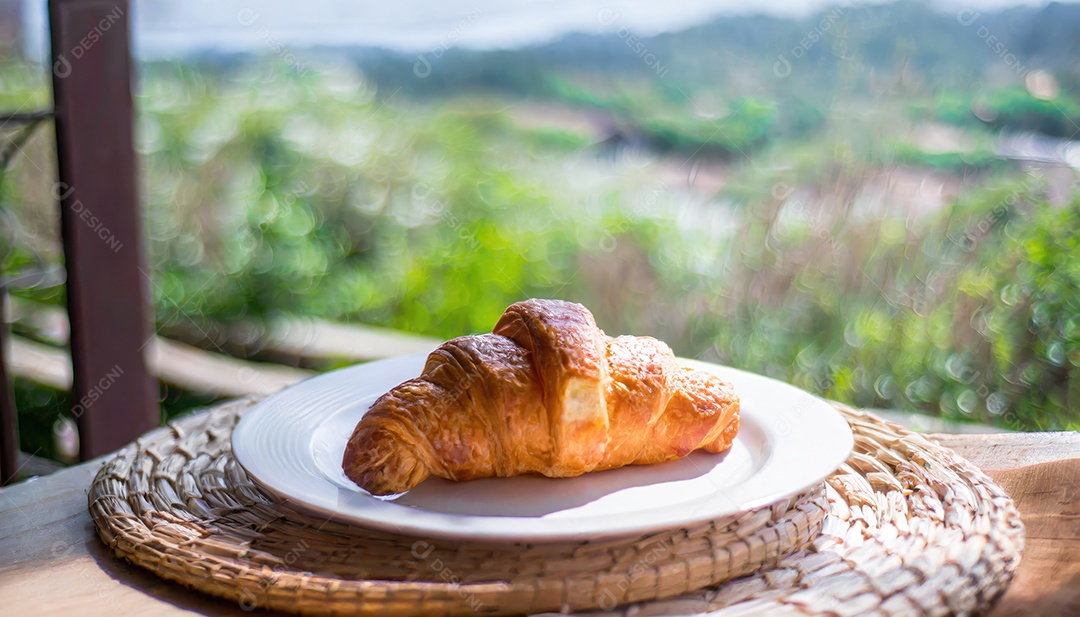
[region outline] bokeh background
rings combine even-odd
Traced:
[[[896,4],[760,3],[750,9],[725,2],[536,3],[510,7],[490,2],[371,7],[327,0],[303,3],[135,1],[137,138],[145,230],[157,326],[165,337],[219,349],[211,333],[291,315],[382,326],[443,338],[489,330],[507,304],[529,297],[557,297],[586,304],[608,334],[649,334],[668,342],[677,353],[768,374],[827,397],[861,406],[908,410],[1020,430],[1080,429],[1080,4]],[[5,277],[61,263],[51,127],[42,126],[5,161],[0,183],[0,269]],[[0,1],[0,108],[9,110],[50,106],[42,2]],[[52,434],[72,406],[69,394],[21,379],[15,382],[23,450],[61,458]],[[22,308],[64,304],[62,286],[42,285],[12,292]],[[166,416],[209,402],[205,396],[163,387]],[[14,332],[49,344],[40,327],[15,321]],[[259,360],[259,348],[229,350]]]

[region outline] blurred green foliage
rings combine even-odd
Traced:
[[[1012,87],[995,91],[975,100],[973,106],[980,109],[982,114],[993,127],[1017,130],[1035,131],[1048,135],[1068,138],[1076,134],[1077,122],[1080,122],[1080,104],[1070,96],[1058,94],[1045,98],[1036,97],[1022,87]]]
[[[998,157],[988,148],[979,148],[971,151],[955,152],[937,152],[927,151],[915,145],[907,143],[898,143],[893,146],[893,159],[897,162],[923,166],[938,169],[958,171],[973,170],[979,170],[992,167],[1002,167],[1002,160]]]
[[[720,360],[783,378],[815,392],[864,406],[918,409],[1015,428],[1049,430],[1077,427],[1078,335],[1080,296],[1077,269],[1080,198],[1060,209],[1046,202],[1038,179],[1031,177],[985,188],[918,226],[895,220],[839,220],[823,213],[808,213],[796,200],[775,204],[766,199],[754,207],[738,252],[748,270],[735,277],[728,296],[701,315],[703,332],[717,332],[715,353]]]
[[[565,204],[519,170],[528,154],[495,137],[509,125],[498,113],[398,109],[378,103],[359,76],[338,74],[313,80],[283,78],[264,91],[243,80],[222,82],[204,90],[201,74],[160,75],[147,71],[142,129],[152,257],[160,279],[154,290],[159,319],[173,322],[232,321],[245,317],[263,318],[278,312],[357,320],[446,336],[489,328],[511,297],[549,292],[560,287],[573,271],[574,222]],[[188,92],[160,93],[153,89],[178,87]]]
[[[984,140],[972,153],[933,154],[884,140],[850,121],[792,151],[785,143],[762,155],[787,164],[737,166],[742,182],[721,190],[712,208],[730,208],[724,233],[675,224],[684,194],[630,166],[601,189],[574,190],[562,179],[564,158],[582,150],[588,139],[570,130],[518,129],[503,110],[468,100],[435,108],[384,105],[359,75],[281,76],[268,88],[255,87],[248,72],[206,85],[207,75],[165,64],[145,73],[143,145],[159,321],[228,321],[283,312],[373,323],[444,337],[488,330],[508,303],[529,296],[558,296],[585,302],[612,331],[652,333],[670,342],[682,354],[710,357],[791,381],[809,390],[860,405],[915,409],[1020,428],[1062,428],[1078,422],[1065,394],[1075,381],[1075,308],[1080,288],[1054,270],[1077,261],[1066,240],[1075,235],[1077,200],[1064,210],[1048,204],[1038,178],[1021,175],[992,157]],[[871,217],[852,212],[850,192],[880,161],[977,171],[992,166],[983,185],[937,213],[913,221],[887,212]],[[717,122],[639,116],[640,125],[687,149],[701,147]],[[726,123],[745,147],[766,133],[776,111],[773,105],[746,98]],[[812,198],[777,197],[777,186],[811,186]],[[646,108],[624,92],[620,109]],[[578,158],[573,172],[586,174],[594,163]]]
[[[639,139],[656,149],[689,155],[700,154],[725,156],[744,155],[757,149],[772,137],[797,138],[805,136],[821,126],[825,118],[818,107],[799,101],[790,101],[782,123],[777,122],[777,105],[772,101],[751,96],[736,97],[726,102],[711,102],[706,109],[680,93],[675,98],[662,89],[642,86],[635,88],[619,87],[605,91],[599,88],[579,85],[565,78],[553,77],[548,81],[556,100],[583,106],[610,114],[616,128],[627,140]]]
[[[931,106],[921,102],[915,106],[916,113],[925,115],[932,108],[932,115],[943,121],[962,126],[982,126],[1013,131],[1032,131],[1051,136],[1069,138],[1074,136],[1080,123],[1080,102],[1068,94],[1060,93],[1044,98],[1034,96],[1024,87],[1016,86],[994,90],[984,94],[968,95],[949,93],[939,95]]]

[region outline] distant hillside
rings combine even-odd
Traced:
[[[828,94],[847,89],[863,92],[894,88],[932,92],[951,89],[976,90],[980,84],[1002,86],[1021,82],[1024,74],[1037,68],[1054,72],[1065,91],[1080,91],[1080,4],[1056,4],[977,13],[970,10],[942,12],[918,2],[905,1],[887,5],[827,9],[804,19],[787,19],[765,15],[727,16],[682,32],[640,38],[613,20],[608,36],[572,35],[545,45],[510,51],[475,51],[454,49],[415,56],[369,49],[355,51],[356,62],[381,88],[424,96],[482,90],[538,95],[549,94],[551,75],[580,75],[592,80],[610,77],[653,80],[661,89],[707,86],[748,94],[755,91],[780,96],[796,91]]]

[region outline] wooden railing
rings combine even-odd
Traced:
[[[437,344],[437,340],[388,329],[311,319],[291,318],[265,323],[250,320],[231,324],[220,324],[186,333],[185,338],[195,341],[196,345],[155,335],[145,349],[150,373],[164,383],[189,391],[220,397],[228,397],[272,392],[312,376],[314,372],[296,366],[328,366],[343,362],[358,362],[430,350]],[[70,328],[65,312],[57,307],[12,298],[4,319],[28,336],[11,335],[8,351],[10,374],[64,392],[72,386],[71,359],[63,347],[69,343]],[[226,350],[249,350],[241,356],[256,354],[274,358],[277,362],[256,362],[230,355]]]
[[[345,362],[365,361],[411,353],[429,351],[437,345],[437,340],[370,326],[335,323],[319,320],[294,318],[265,323],[250,321],[212,326],[198,336],[189,333],[188,339],[199,339],[202,347],[156,335],[151,338],[144,351],[149,373],[165,384],[213,398],[269,394],[314,375],[316,371],[297,366],[331,366]],[[57,307],[11,298],[0,327],[11,325],[21,333],[6,336],[6,367],[11,377],[22,379],[59,391],[70,391],[73,383],[72,360],[65,346],[69,343],[70,328],[66,313]],[[221,353],[223,349],[248,350],[276,358],[279,362],[258,362]],[[77,398],[75,411],[80,414],[99,408],[98,395],[92,403]],[[121,378],[123,374],[104,377],[99,395]],[[28,457],[16,454],[19,467],[26,471]]]

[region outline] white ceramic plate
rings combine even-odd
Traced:
[[[456,483],[432,477],[407,493],[387,498],[373,497],[348,480],[340,466],[345,446],[355,426],[376,398],[401,382],[420,374],[426,353],[364,364],[328,373],[288,388],[249,410],[232,433],[232,445],[235,458],[262,487],[297,506],[334,519],[386,531],[426,537],[515,542],[561,541],[637,534],[704,521],[775,502],[821,481],[847,459],[854,442],[848,425],[830,405],[801,390],[772,379],[726,367],[686,360],[686,364],[713,372],[733,385],[741,400],[741,428],[731,450],[721,454],[696,452],[681,460],[657,465],[630,466],[571,478],[553,479],[536,476],[485,479]]]

